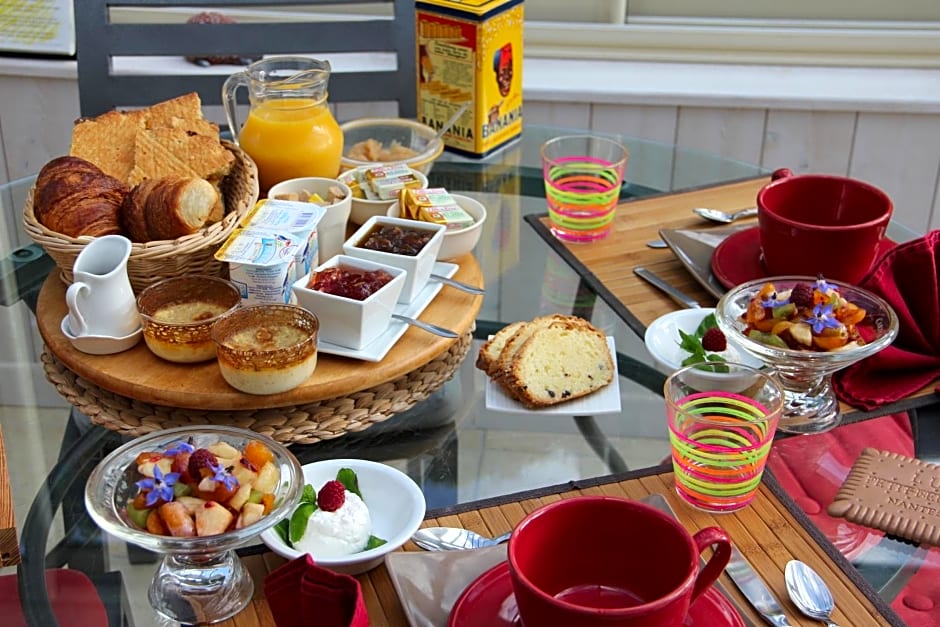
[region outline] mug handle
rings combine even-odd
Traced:
[[[84,319],[79,308],[78,301],[80,293],[84,291],[90,290],[90,286],[82,282],[74,282],[68,288],[66,292],[66,300],[69,312],[69,327],[73,335],[78,336],[87,334],[87,324]]]
[[[692,537],[700,556],[707,547],[715,546],[714,553],[697,575],[693,589],[691,599],[692,603],[717,580],[729,562],[731,555],[731,540],[725,531],[717,527],[709,527],[701,530]]]
[[[790,177],[794,176],[793,172],[787,168],[781,168],[774,170],[771,176],[771,181],[776,181],[781,179]]]

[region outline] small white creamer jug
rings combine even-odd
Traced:
[[[74,282],[67,288],[66,301],[69,309],[68,320],[69,329],[74,336],[95,336],[121,338],[132,334],[140,328],[140,320],[135,297],[127,273],[127,264],[132,248],[131,240],[119,235],[107,235],[95,239],[88,244],[77,257],[73,267]]]

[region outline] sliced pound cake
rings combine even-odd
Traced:
[[[475,364],[477,368],[492,376],[495,373],[500,354],[507,341],[523,326],[528,323],[525,321],[518,321],[506,325],[495,334],[486,342],[482,345]]]
[[[534,408],[551,405],[587,395],[611,383],[613,379],[614,366],[604,334],[582,319],[553,321],[530,336],[514,354],[508,367],[504,372],[501,382],[513,396],[528,406]]]
[[[517,352],[527,340],[539,331],[547,327],[554,322],[581,320],[575,318],[558,314],[553,314],[535,318],[519,327],[512,336],[507,339],[490,374],[496,380],[502,379],[509,371],[512,360]]]

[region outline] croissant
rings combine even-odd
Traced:
[[[95,237],[111,234],[121,234],[120,209],[128,189],[122,182],[108,175],[92,163],[78,157],[62,156],[49,161],[39,172],[35,186],[33,210],[37,220],[50,230],[72,237],[86,235]]]
[[[127,195],[121,208],[121,221],[131,240],[137,242],[174,239],[194,233],[205,225],[213,208],[219,200],[219,193],[213,185],[204,179],[195,177],[166,177],[154,179],[146,179],[134,187]]]

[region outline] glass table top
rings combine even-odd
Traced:
[[[520,141],[481,162],[445,154],[430,171],[430,184],[474,197],[487,207],[488,218],[475,254],[483,273],[487,293],[477,318],[472,348],[450,381],[415,407],[362,431],[314,444],[290,447],[302,463],[336,457],[357,457],[384,462],[408,473],[423,490],[429,510],[571,481],[657,465],[667,461],[669,450],[661,392],[664,377],[654,369],[641,339],[528,225],[523,216],[546,213],[538,149],[550,137],[569,133],[565,129],[527,126]],[[82,509],[82,480],[101,457],[124,441],[119,436],[93,425],[78,412],[61,407],[14,407],[0,401],[0,409],[21,544],[25,559],[48,553],[47,563],[102,573],[120,571],[136,625],[162,624],[147,602],[145,591],[155,568],[148,556],[99,533]],[[615,340],[621,411],[592,416],[532,412],[506,413],[486,408],[486,375],[474,367],[475,356],[487,337],[509,322],[551,313],[576,314],[588,319]],[[770,174],[759,167],[659,143],[618,136],[631,151],[621,200],[646,197]],[[24,319],[52,265],[20,228],[3,253],[1,304]],[[21,377],[41,380],[43,371],[35,366],[41,342],[14,332]],[[18,216],[33,179],[22,179],[0,187],[3,216]],[[16,429],[16,437],[39,441],[40,457],[18,449],[7,434]],[[38,481],[50,478],[37,497]]]

